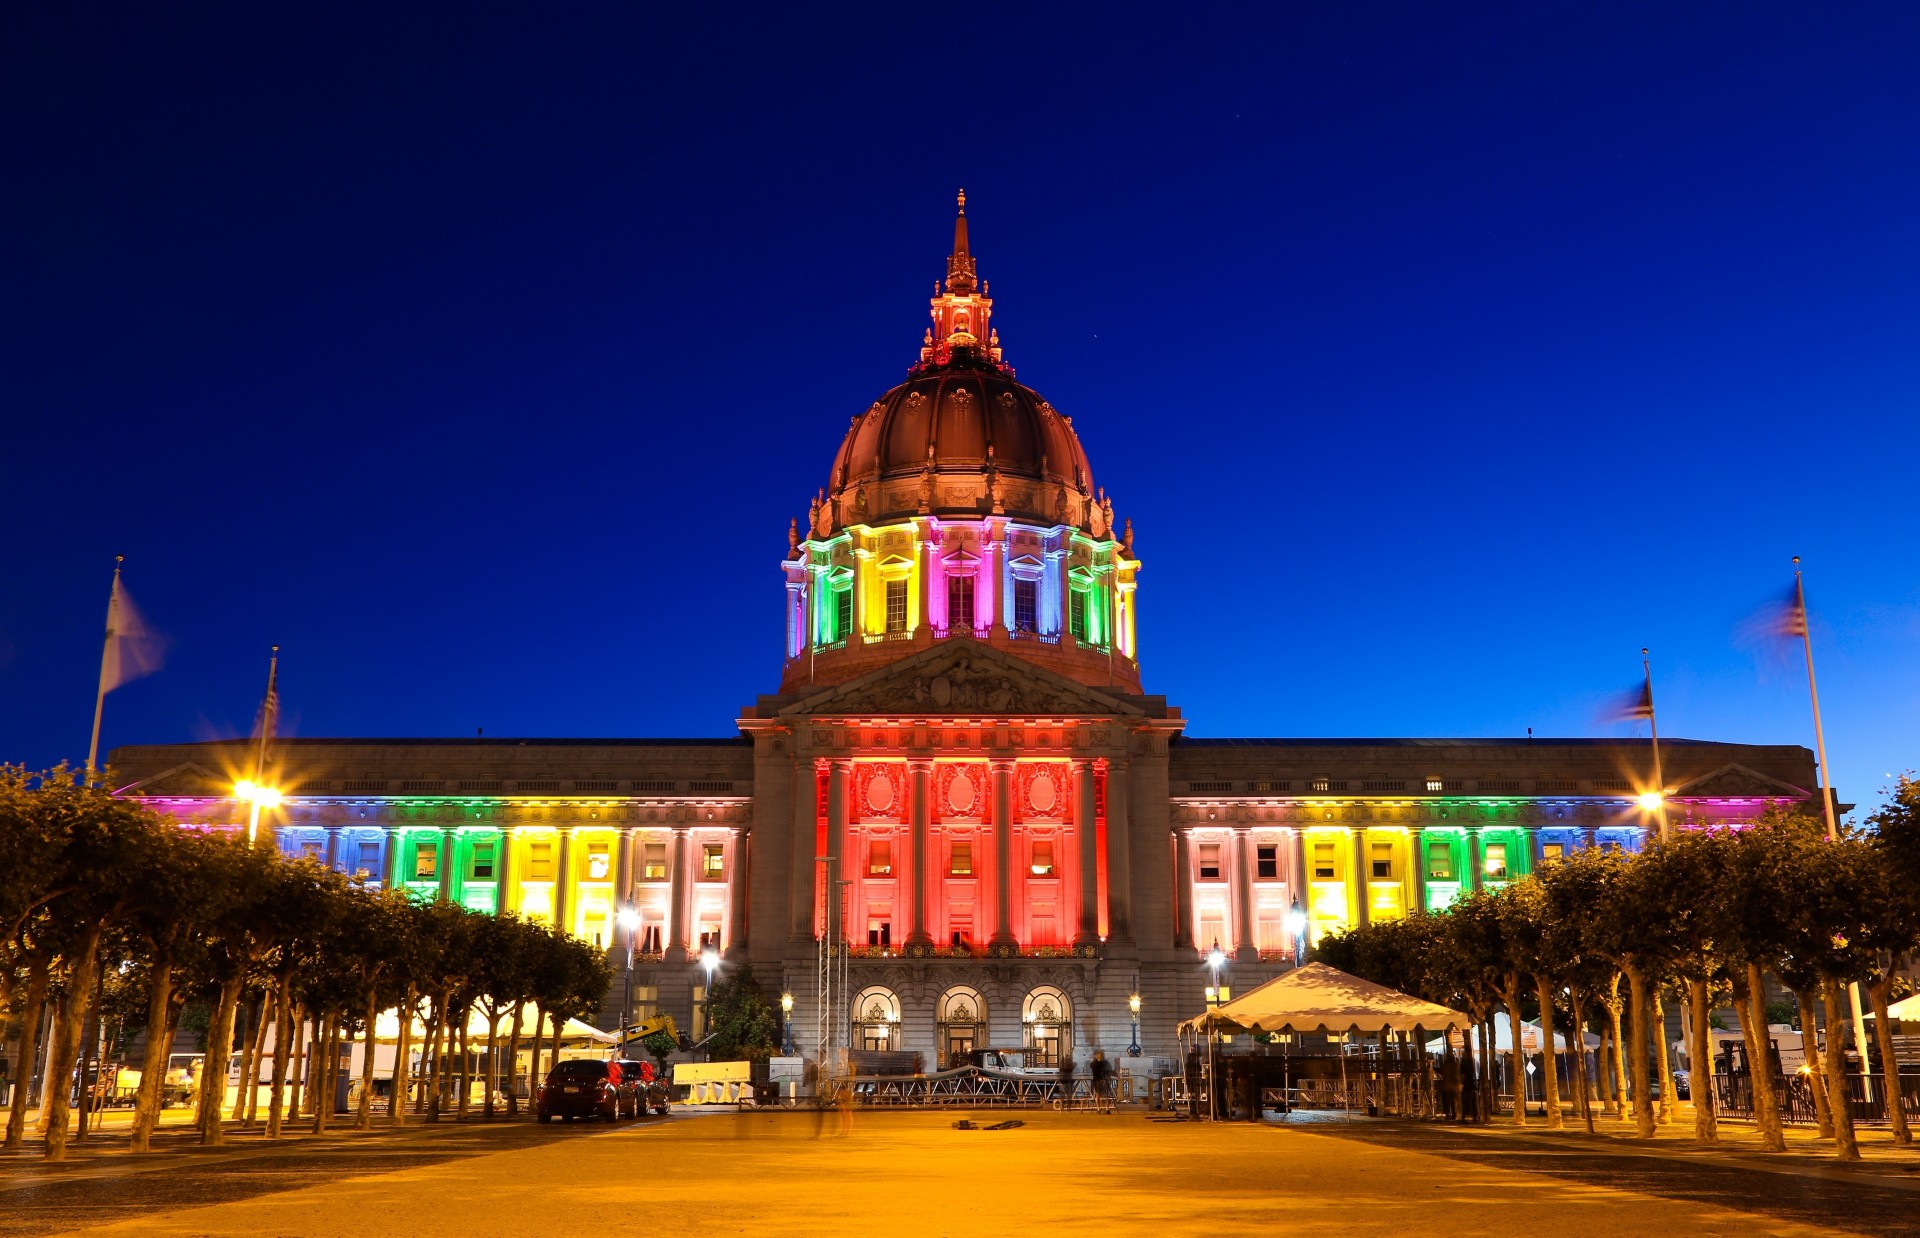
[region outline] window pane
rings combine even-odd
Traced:
[[[494,875],[494,852],[492,843],[476,844],[473,852],[472,869],[473,880],[491,880]]]
[[[1043,840],[1032,843],[1032,855],[1030,868],[1033,875],[1051,875],[1053,871],[1053,842]]]
[[[1038,581],[1016,579],[1014,583],[1015,626],[1018,631],[1033,631],[1036,627]]]
[[[1205,880],[1218,880],[1221,875],[1220,844],[1199,844],[1199,878]]]
[[[1087,612],[1088,596],[1085,590],[1075,589],[1071,591],[1069,603],[1069,618],[1070,632],[1075,638],[1083,641],[1087,639]]]
[[[1435,880],[1452,880],[1454,876],[1452,851],[1450,845],[1444,842],[1429,842],[1426,849],[1428,878]]]
[[[415,844],[414,880],[426,880],[436,878],[438,869],[437,863],[438,859],[436,845],[432,843],[421,842]]]
[[[907,628],[907,599],[908,595],[907,580],[902,579],[886,581],[886,631],[891,632],[904,632]]]
[[[1485,847],[1485,872],[1487,877],[1495,879],[1505,879],[1508,875],[1506,853],[1506,845],[1502,843],[1490,843]]]
[[[1256,851],[1257,877],[1264,879],[1276,879],[1279,875],[1278,844],[1259,844]]]
[[[1335,878],[1335,867],[1334,844],[1326,842],[1315,842],[1314,847],[1314,878],[1318,880],[1328,880]]]
[[[968,574],[947,577],[948,595],[947,621],[950,628],[955,630],[970,629],[974,623],[974,579]]]
[[[951,844],[949,875],[963,876],[971,874],[971,840],[957,840]]]
[[[852,629],[852,592],[850,587],[835,588],[833,596],[834,610],[834,621],[833,630],[828,637],[829,643],[844,640]]]
[[[886,875],[892,873],[890,840],[874,840],[869,845],[867,872],[871,875]]]
[[[553,847],[551,842],[537,841],[529,845],[529,867],[528,880],[549,881],[553,876]]]
[[[607,844],[589,844],[587,860],[587,876],[589,880],[600,881],[608,879],[611,869],[611,862]]]
[[[1383,843],[1371,843],[1370,848],[1371,878],[1384,880],[1392,878],[1391,853],[1391,844]]]
[[[666,845],[662,843],[649,843],[644,845],[643,878],[649,880],[662,880],[668,877],[666,854]]]
[[[703,848],[704,861],[703,866],[704,876],[709,879],[724,878],[724,844],[706,844]]]

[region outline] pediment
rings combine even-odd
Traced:
[[[1143,712],[1137,705],[1092,688],[968,637],[955,637],[840,685],[814,692],[779,711],[786,716],[813,716],[852,713],[900,714],[1035,715],[1135,715]]]
[[[1678,797],[1704,797],[1717,796],[1806,798],[1810,792],[1737,763],[1730,763],[1681,785],[1672,793]]]
[[[230,793],[232,782],[219,774],[195,762],[186,762],[118,789],[117,793],[142,796],[223,796]]]

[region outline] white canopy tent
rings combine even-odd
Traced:
[[[1182,1032],[1203,1032],[1207,1030],[1275,1032],[1392,1032],[1438,1031],[1472,1024],[1467,1015],[1316,962],[1294,969],[1213,1010],[1182,1023]]]
[[[1503,1013],[1495,1018],[1495,1051],[1504,1054],[1512,1052],[1512,1037],[1511,1020]],[[1524,1051],[1529,1054],[1541,1052],[1541,1032],[1537,1021],[1524,1021],[1522,1034]],[[1553,1036],[1554,1049],[1558,1053],[1568,1052],[1568,1035],[1556,1030]],[[1591,1033],[1582,1033],[1582,1042],[1589,1051],[1595,1050],[1601,1045],[1601,1037]],[[1437,1035],[1428,1041],[1426,1047],[1429,1052],[1440,1053],[1444,1048],[1443,1038]]]
[[[579,1019],[568,1019],[561,1032],[562,1045],[614,1045],[619,1041],[616,1034],[599,1030]],[[375,1040],[382,1043],[395,1043],[398,1037],[399,1025],[397,1009],[381,1012],[376,1022]],[[468,1042],[484,1042],[488,1035],[488,1020],[477,1008],[469,1016],[467,1030]],[[531,1007],[522,1012],[520,1031],[523,1042],[530,1042],[535,1030],[537,1014]],[[417,1046],[426,1036],[426,1025],[416,1016],[409,1034],[409,1041]],[[501,1016],[497,1034],[503,1039],[511,1037],[513,1030],[511,1011]],[[553,1034],[550,1021],[544,1030],[549,1038]]]
[[[1888,1007],[1888,1014],[1891,1019],[1903,1022],[1920,1022],[1920,994],[1916,994],[1901,1001],[1893,1003]]]

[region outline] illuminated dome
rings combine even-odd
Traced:
[[[1133,597],[1137,568],[1130,524],[1117,531],[1111,501],[1093,484],[1091,468],[1070,420],[1032,389],[1016,381],[991,323],[992,303],[970,252],[963,192],[945,279],[936,285],[919,359],[903,382],[852,418],[826,481],[814,494],[804,529],[797,519],[788,535],[785,688],[844,681],[938,641],[957,638],[984,642],[1089,685],[1138,692]]]

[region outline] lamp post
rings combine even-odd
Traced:
[[[793,1028],[792,1014],[794,1006],[793,994],[788,990],[781,994],[780,1003],[783,1014],[784,1026],[782,1055],[789,1057],[793,1056],[794,1050],[792,1038]]]
[[[250,780],[243,780],[235,784],[234,796],[250,804],[247,836],[250,847],[256,844],[259,823],[262,808],[274,808],[282,802],[282,794],[278,789],[256,783]]]
[[[1142,1051],[1140,1043],[1139,1028],[1139,1020],[1142,1004],[1141,994],[1135,992],[1129,996],[1128,1002],[1132,1025],[1132,1036],[1128,1051],[1130,1056],[1138,1058]]]
[[[715,973],[719,964],[719,953],[710,941],[701,948],[700,960],[706,975],[706,983],[703,992],[705,1010],[703,1039],[707,1046],[706,1053],[706,1061],[712,1061],[711,1039],[714,1030],[712,1026],[712,990]]]
[[[1297,896],[1293,899],[1287,919],[1288,930],[1293,944],[1294,962],[1296,968],[1303,966],[1306,946],[1305,934],[1307,919]]]
[[[1218,1032],[1213,1020],[1208,1020],[1208,1041],[1207,1084],[1209,1120],[1214,1120],[1219,1111],[1220,1099],[1218,1092],[1217,1061],[1217,1046]],[[1216,938],[1207,956],[1212,982],[1205,993],[1210,1010],[1217,1010],[1221,1002],[1221,992],[1219,982],[1220,971],[1227,960]]]
[[[626,1056],[627,1038],[631,1027],[634,950],[634,935],[641,922],[640,912],[630,903],[622,905],[616,916],[617,924],[626,930],[627,939],[626,950],[626,971],[620,1039],[622,1057]]]

